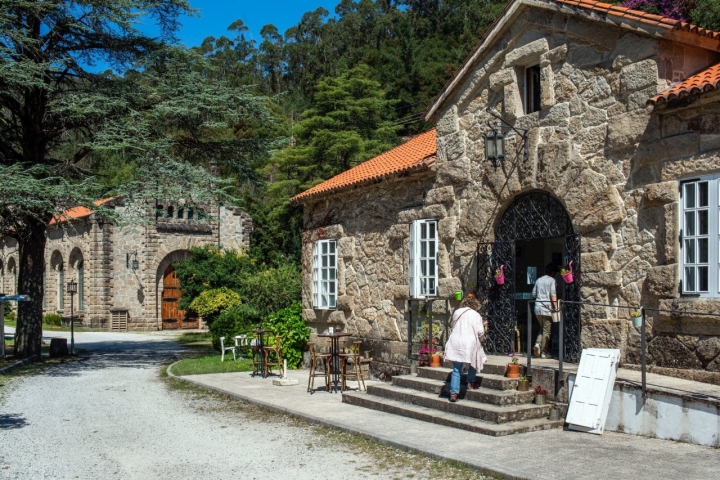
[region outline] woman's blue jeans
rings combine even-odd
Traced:
[[[453,362],[453,371],[451,376],[450,389],[450,393],[455,393],[459,394],[460,390],[460,386],[461,374],[463,366],[463,362]],[[476,382],[476,369],[470,365],[468,369],[467,382]]]

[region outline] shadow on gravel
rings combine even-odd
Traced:
[[[69,362],[43,372],[44,375],[55,377],[76,376],[84,372],[112,368],[154,369],[165,363],[180,359],[187,350],[177,343],[170,341],[111,341],[105,342],[83,343],[76,346],[84,351],[81,361]]]
[[[18,414],[0,414],[0,430],[18,429],[29,425],[25,418]]]

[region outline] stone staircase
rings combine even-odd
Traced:
[[[437,424],[493,436],[499,436],[543,430],[563,426],[564,420],[548,421],[550,405],[533,405],[533,392],[517,392],[517,380],[504,377],[505,365],[487,365],[477,377],[480,388],[476,390],[467,390],[466,375],[461,378],[460,402],[452,403],[448,401],[449,384],[452,368],[419,367],[417,375],[393,376],[391,384],[367,385],[367,392],[344,392],[342,399],[346,403],[404,416]]]

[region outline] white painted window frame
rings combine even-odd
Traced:
[[[313,268],[312,273],[313,287],[313,308],[323,310],[335,309],[337,301],[337,241],[334,239],[316,241],[313,246]]]
[[[682,181],[680,185],[680,209],[681,215],[680,261],[681,295],[696,296],[707,298],[720,298],[720,174],[714,174],[690,180]],[[708,188],[707,205],[701,205],[700,192],[701,184],[707,184]],[[708,281],[707,288],[702,288],[700,281],[701,270],[706,268],[708,272]],[[708,242],[708,253],[707,258],[701,258],[701,250],[702,242]],[[708,218],[706,231],[701,230],[700,220],[705,213]],[[694,192],[694,202],[691,193]]]
[[[438,232],[438,221],[434,219],[423,219],[410,223],[410,248],[409,281],[411,298],[421,298],[436,297],[438,290],[438,245],[439,241]]]

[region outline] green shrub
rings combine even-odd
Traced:
[[[259,314],[255,309],[248,305],[243,304],[231,309],[227,310],[218,316],[212,323],[209,328],[211,335],[213,347],[219,351],[220,347],[220,337],[225,337],[227,341],[226,345],[230,344],[232,337],[243,333],[251,329],[261,322]]]
[[[241,305],[241,300],[239,295],[232,290],[226,287],[221,287],[215,289],[205,290],[190,303],[190,309],[202,317],[209,326],[213,323],[219,314],[229,309],[235,308]]]
[[[265,269],[247,277],[241,287],[240,292],[243,297],[244,302],[253,305],[264,317],[270,314],[292,306],[301,299],[302,277],[299,267],[291,263],[285,263],[276,268]]]
[[[61,326],[61,321],[62,319],[60,315],[56,314],[48,314],[44,316],[43,317],[43,323],[49,326],[57,326],[57,327]]]
[[[5,314],[5,320],[8,321],[15,321],[16,317],[16,314],[13,312],[11,311]]]
[[[302,317],[302,307],[300,302],[297,302],[288,307],[269,315],[264,324],[265,327],[273,330],[276,336],[282,336],[281,349],[281,355],[287,362],[289,368],[296,368],[302,361],[302,353],[310,336],[310,330],[306,325]]]

